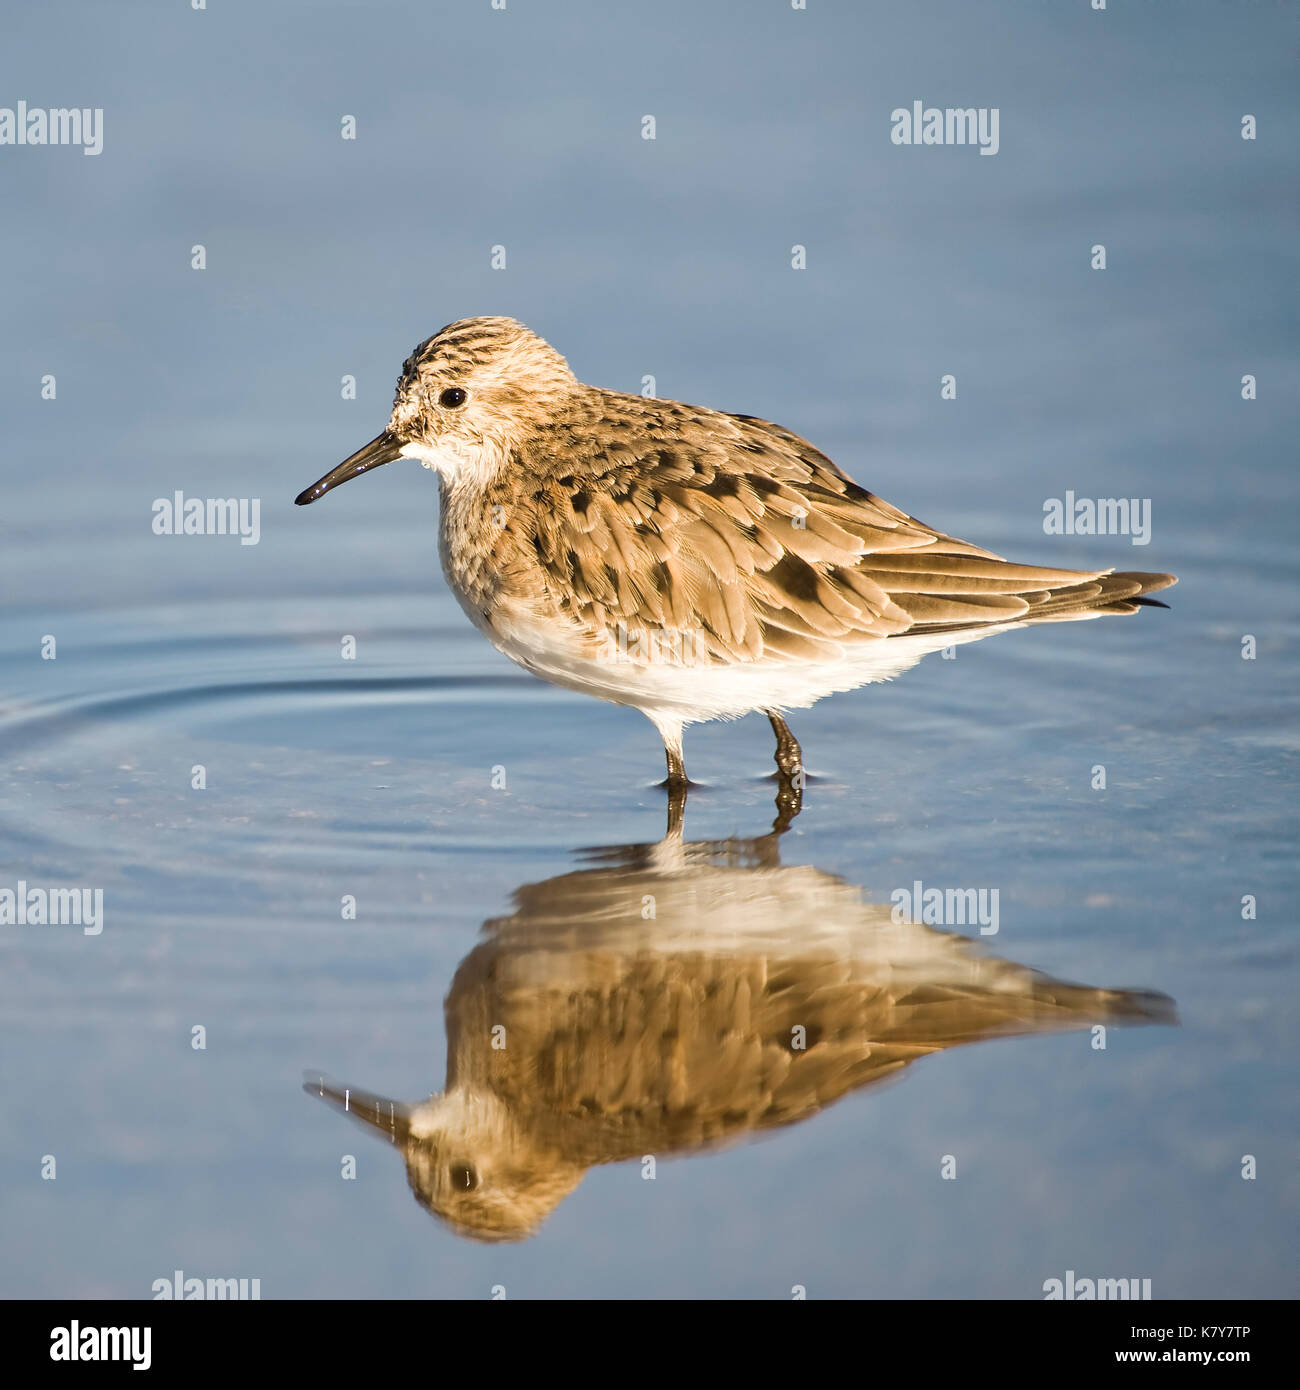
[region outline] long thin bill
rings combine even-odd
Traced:
[[[303,506],[315,501],[332,489],[373,468],[400,459],[401,443],[386,430],[298,495],[295,500],[296,505]]]
[[[346,1086],[330,1077],[314,1072],[304,1074],[303,1091],[320,1097],[339,1111],[347,1113],[373,1129],[382,1132],[395,1144],[403,1144],[409,1132],[411,1109],[410,1105]]]

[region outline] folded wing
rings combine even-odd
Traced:
[[[653,440],[642,447],[645,403],[637,400],[639,430],[627,429],[617,445],[592,452],[586,466],[548,480],[538,497],[532,541],[551,599],[595,640],[618,633],[692,632],[696,656],[719,662],[834,659],[854,645],[901,635],[1135,612],[1145,595],[1176,582],[1169,574],[1087,572],[1017,564],[923,524],[857,485],[808,442],[772,422],[662,402]]]

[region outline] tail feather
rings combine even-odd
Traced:
[[[1026,606],[1015,618],[991,615],[981,621],[948,621],[917,622],[909,631],[937,633],[1003,625],[1009,621],[1027,624],[1091,619],[1099,616],[1133,614],[1142,606],[1164,608],[1169,606],[1146,596],[1177,583],[1176,577],[1166,573],[1136,572],[1104,572],[1093,574],[1084,572],[1076,583],[1037,588],[1026,587],[1013,596]],[[907,595],[910,605],[924,611],[912,595]],[[966,597],[966,603],[979,601]]]
[[[1084,619],[1105,614],[1133,614],[1141,606],[1168,606],[1144,599],[1145,595],[1171,586],[1177,582],[1175,576],[1162,573],[1128,572],[1112,572],[1080,584],[1044,592],[1038,603],[1032,602],[1024,621],[1028,622]]]

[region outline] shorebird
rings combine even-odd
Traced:
[[[482,941],[461,961],[444,1004],[448,1058],[445,1090],[415,1104],[392,1100],[310,1073],[303,1089],[337,1106],[400,1149],[415,1200],[459,1234],[486,1241],[526,1239],[574,1189],[591,1166],[703,1152],[800,1123],[853,1093],[896,1077],[919,1059],[982,1040],[1104,1025],[1175,1024],[1174,1002],[1158,992],[1073,985],[984,952],[975,940],[897,917],[888,904],[868,902],[859,887],[809,865],[780,865],[777,835],[690,844],[672,832],[660,843],[589,850],[586,867],[517,889],[511,915],[484,924]]]
[[[547,681],[640,710],[656,725],[665,745],[670,791],[687,787],[681,737],[687,724],[765,712],[776,736],[777,772],[803,787],[803,756],[782,715],[833,693],[898,676],[928,653],[1033,623],[1086,619],[1163,605],[1145,596],[1177,582],[1171,574],[1072,570],[1012,563],[921,522],[864,489],[802,437],[766,419],[584,385],[556,350],[513,318],[483,317],[455,321],[419,345],[404,363],[390,420],[381,433],[295,498],[305,506],[347,480],[400,458],[413,458],[439,474],[441,501],[439,552],[447,582],[469,618],[504,654]]]

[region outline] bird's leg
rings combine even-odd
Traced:
[[[682,746],[683,727],[681,721],[654,718],[652,719],[664,743],[667,765],[667,779],[660,785],[665,787],[669,794],[670,829],[674,818],[680,823],[681,812],[690,783],[686,777]]]
[[[800,791],[802,787],[803,762],[800,745],[789,729],[781,715],[773,711],[767,711],[771,725],[777,740],[775,759],[781,777],[799,781]]]
[[[778,770],[777,816],[773,826],[774,832],[779,835],[785,831],[800,811],[805,780],[801,748],[781,716],[773,711],[768,711],[768,716],[777,740],[775,759]]]
[[[665,745],[667,764],[667,779],[666,784],[671,791],[675,789],[684,792],[689,783],[685,772],[683,755],[680,741],[670,742],[666,740]]]
[[[665,785],[668,792],[668,815],[667,836],[681,836],[687,792],[689,785],[685,772],[680,732],[675,737],[665,734],[665,745],[668,773]]]
[[[687,792],[687,786],[685,782],[680,783],[668,782],[668,793],[667,821],[665,839],[674,838],[680,839],[682,835]]]
[[[690,784],[686,776],[682,746],[682,726],[681,722],[654,720],[664,743],[667,763],[667,778],[664,784],[668,793],[668,814],[667,837],[680,837],[682,833],[685,803]]]
[[[772,829],[774,835],[779,836],[789,829],[794,819],[800,812],[802,805],[802,784],[800,778],[788,778],[781,774],[779,778],[778,792],[775,801],[777,812]]]

